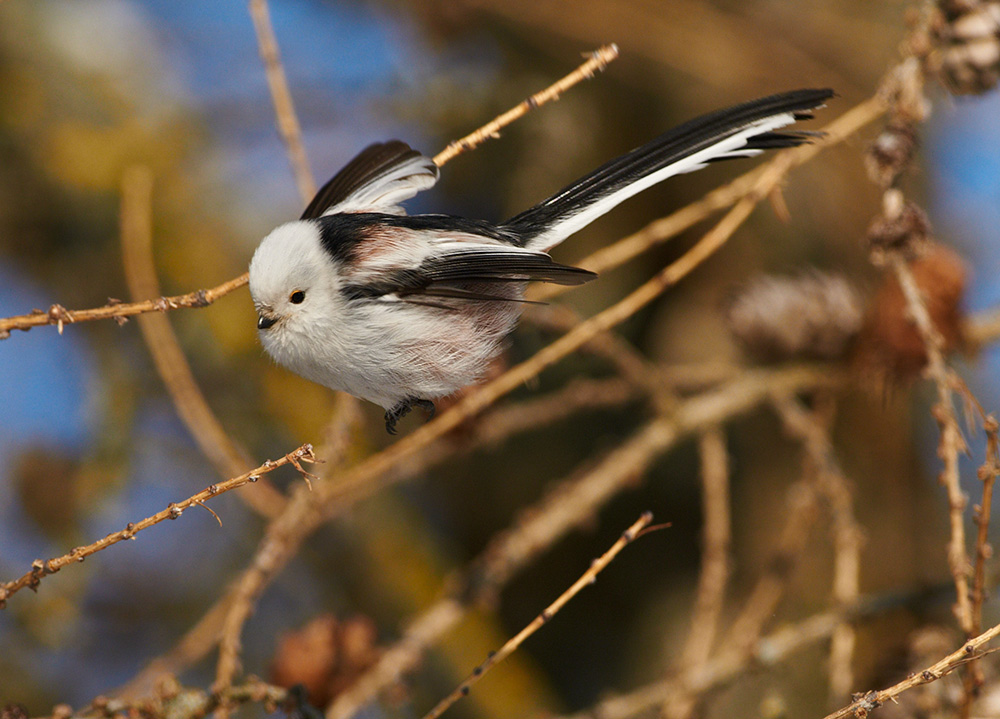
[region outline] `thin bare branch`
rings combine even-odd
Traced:
[[[584,474],[556,485],[513,526],[495,537],[466,573],[454,581],[455,588],[451,594],[423,612],[411,622],[399,642],[387,650],[375,665],[336,698],[327,711],[327,719],[348,719],[385,688],[416,667],[426,650],[463,618],[472,604],[496,592],[513,576],[570,531],[586,522],[608,501],[643,476],[652,461],[694,433],[709,429],[750,410],[770,397],[773,391],[795,392],[821,384],[836,383],[842,381],[822,369],[802,366],[775,371],[748,371],[720,387],[682,401],[670,415],[655,418],[614,449]]]
[[[320,513],[316,501],[316,492],[300,486],[292,495],[283,512],[270,522],[250,565],[238,578],[232,597],[227,600],[228,608],[222,623],[219,639],[219,654],[213,691],[223,691],[232,686],[234,677],[240,668],[241,636],[244,625],[252,613],[257,599],[273,578],[295,554],[307,534],[318,525]],[[222,704],[215,713],[226,713],[227,707]]]
[[[137,533],[165,520],[179,518],[186,509],[231,490],[257,481],[260,476],[287,464],[313,460],[312,445],[306,444],[276,460],[269,460],[255,469],[220,483],[214,484],[184,500],[171,504],[165,509],[143,520],[129,524],[124,528],[88,545],[79,547],[62,556],[47,560],[34,560],[31,570],[18,579],[0,585],[0,608],[4,607],[7,599],[22,588],[36,589],[42,578],[55,573],[67,565],[79,562],[96,553],[124,540],[133,539]]]
[[[685,671],[677,676],[642,687],[628,694],[606,699],[587,710],[561,719],[628,719],[652,708],[672,702],[675,697],[685,695],[697,696],[725,685],[743,675],[751,666],[768,667],[777,665],[796,653],[829,637],[843,617],[843,612],[826,612],[789,625],[755,641],[748,646],[727,645],[697,670]]]
[[[60,333],[65,325],[86,321],[105,319],[116,319],[120,324],[127,318],[144,313],[159,312],[182,308],[199,308],[206,307],[218,299],[248,284],[248,274],[244,273],[238,277],[211,288],[199,290],[185,294],[129,303],[112,300],[106,305],[92,309],[68,310],[60,304],[52,304],[47,311],[35,310],[31,314],[0,318],[0,340],[9,337],[11,329],[26,331],[34,327],[49,325],[55,325]]]
[[[594,583],[598,574],[606,568],[624,548],[634,541],[652,521],[652,513],[646,512],[624,532],[611,548],[598,558],[593,561],[587,571],[529,624],[484,661],[449,695],[425,715],[424,719],[436,719],[461,698],[468,694],[472,686],[480,680],[485,674],[515,651],[524,641],[552,619],[560,610],[584,588]]]
[[[851,716],[863,719],[873,711],[906,691],[915,687],[933,682],[953,672],[985,654],[985,646],[1000,634],[1000,623],[985,632],[967,641],[958,649],[922,671],[914,673],[902,681],[884,690],[868,692],[848,705],[828,715],[823,719],[846,719]]]
[[[809,468],[816,475],[820,492],[826,498],[831,512],[834,544],[833,599],[838,607],[852,606],[859,598],[860,556],[864,534],[854,515],[852,491],[835,455],[827,421],[817,412],[810,412],[797,398],[787,395],[775,397],[775,405],[787,430],[801,441],[805,449]],[[854,682],[853,661],[856,633],[850,623],[844,621],[835,629],[831,641],[829,668],[830,697],[834,704],[841,703],[850,697]]]
[[[139,317],[139,326],[154,363],[189,434],[222,477],[233,477],[246,471],[252,465],[246,454],[227,433],[209,406],[195,379],[191,368],[166,315],[151,314]],[[121,241],[125,276],[132,297],[155,296],[160,294],[152,253],[152,217],[151,206],[153,179],[148,167],[134,166],[123,174],[121,209]],[[274,517],[284,504],[284,496],[263,478],[256,492],[238,494],[256,513],[266,517]]]
[[[726,634],[725,644],[735,647],[748,647],[753,645],[761,635],[768,622],[773,619],[775,611],[791,580],[792,572],[803,553],[811,531],[814,527],[817,510],[817,491],[811,482],[801,481],[789,488],[788,509],[777,549]]]
[[[449,144],[444,150],[436,155],[432,160],[440,167],[459,154],[472,149],[488,140],[499,137],[499,131],[522,117],[530,111],[550,101],[559,99],[560,95],[584,79],[592,78],[596,73],[604,70],[608,64],[618,57],[619,52],[616,44],[608,44],[587,55],[588,59],[575,70],[545,89],[531,96],[516,106],[470,134]]]
[[[975,509],[977,532],[972,594],[973,621],[977,631],[981,629],[983,603],[986,598],[986,565],[993,555],[993,551],[989,541],[989,530],[993,491],[996,479],[1000,472],[1000,425],[992,414],[983,418],[987,442],[986,459],[978,471],[978,477],[983,484],[982,498],[980,503]]]
[[[106,719],[117,716],[141,716],[147,719],[200,719],[220,705],[237,705],[260,704],[267,713],[274,713],[278,707],[288,699],[289,692],[285,688],[268,684],[258,679],[252,678],[246,682],[217,694],[198,689],[183,687],[174,680],[165,681],[152,697],[100,697],[87,706],[73,712],[64,705],[65,711],[58,707],[48,719]]]
[[[699,438],[699,452],[701,460],[702,510],[703,518],[701,567],[690,624],[690,629],[680,661],[680,665],[694,672],[706,664],[711,654],[724,604],[726,588],[730,571],[731,520],[730,510],[729,472],[725,435],[721,428],[715,427],[703,433]],[[664,708],[664,715],[671,719],[686,719],[695,709],[696,697],[689,694],[677,694]]]
[[[971,565],[967,552],[964,519],[967,498],[961,489],[959,475],[959,456],[966,448],[954,407],[952,372],[945,361],[942,350],[943,341],[929,314],[919,287],[906,261],[895,253],[890,259],[892,268],[903,292],[910,315],[925,345],[928,361],[925,371],[935,384],[938,402],[932,412],[940,428],[940,440],[938,452],[944,464],[939,480],[947,491],[951,532],[948,547],[948,560],[956,588],[955,613],[961,627],[968,637],[974,633],[970,586]]]
[[[301,128],[288,85],[287,78],[280,57],[280,52],[271,21],[267,0],[250,0],[249,7],[257,38],[259,53],[264,64],[267,81],[275,112],[278,129],[286,148],[300,196],[305,206],[316,193],[316,185],[303,144]]]

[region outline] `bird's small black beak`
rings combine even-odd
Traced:
[[[277,317],[270,316],[260,315],[257,324],[257,329],[262,330],[267,329],[274,325],[277,321]]]

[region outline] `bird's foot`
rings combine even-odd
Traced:
[[[397,422],[409,413],[414,406],[418,406],[426,412],[429,419],[434,417],[436,409],[434,403],[430,400],[410,398],[396,404],[391,408],[386,410],[384,415],[386,431],[391,435],[397,434],[396,427]]]
[[[428,420],[433,419],[436,413],[436,407],[432,400],[412,400],[412,406],[418,406],[427,413]]]

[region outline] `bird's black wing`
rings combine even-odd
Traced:
[[[438,169],[432,160],[397,139],[387,142],[370,145],[349,162],[320,189],[303,213],[301,219],[313,219],[337,212],[376,212],[403,214],[399,203],[434,185],[438,178]]]
[[[540,281],[566,285],[580,285],[596,277],[594,272],[557,263],[548,254],[520,249],[481,245],[451,251],[430,257],[415,268],[381,273],[377,279],[347,287],[344,292],[352,299],[391,297],[407,301],[424,302],[426,298],[479,301],[524,302],[518,283]]]

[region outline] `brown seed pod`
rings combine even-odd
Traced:
[[[926,347],[922,338],[912,322],[902,290],[894,274],[887,272],[882,284],[873,298],[856,345],[855,362],[861,371],[881,382],[893,383],[911,379],[923,369],[927,361]],[[967,278],[963,261],[953,250],[938,244],[931,244],[924,254],[910,263],[910,268],[934,325],[942,338],[944,352],[950,352],[957,348],[961,341],[962,304]]]
[[[955,94],[980,94],[994,88],[1000,79],[1000,3],[996,0],[941,0],[939,4],[943,17],[933,31],[940,48],[934,65],[946,87]]]
[[[334,697],[352,683],[354,679],[374,663],[378,656],[375,625],[366,617],[356,617],[341,621],[328,613],[317,617],[300,629],[283,634],[271,664],[271,679],[274,684],[288,688],[301,684],[307,689],[309,703],[324,707]]]

